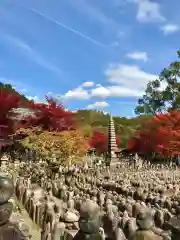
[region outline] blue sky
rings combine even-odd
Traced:
[[[11,84],[18,90],[30,98],[42,101],[45,94],[56,96],[64,103],[66,108],[73,110],[91,108],[99,109],[120,116],[134,116],[134,110],[138,99],[143,93],[148,81],[156,78],[160,71],[176,58],[176,53],[179,48],[180,32],[180,17],[179,12],[180,0],[166,0],[160,1],[138,0],[32,0],[0,0],[0,81]]]

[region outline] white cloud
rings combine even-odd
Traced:
[[[85,89],[84,89],[80,87],[77,88],[73,90],[70,90],[61,97],[64,99],[69,99],[67,100],[72,99],[74,99],[79,100],[77,99],[81,100],[79,99],[84,100],[89,98],[88,90],[87,92]]]
[[[137,14],[136,17],[139,22],[145,22],[143,23],[152,22],[161,22],[166,20],[164,16],[161,13],[160,8],[160,4],[154,1],[148,0],[128,0],[128,2],[132,2],[136,4],[138,8]]]
[[[27,96],[25,97],[29,100],[34,100],[35,102],[39,101],[39,98],[36,96]]]
[[[86,89],[82,88],[82,86],[79,87],[74,89],[75,90],[70,90],[62,96],[63,99],[67,99],[86,100],[94,97],[104,99],[112,97],[118,98],[119,97],[138,97],[142,96],[146,88],[147,84],[149,81],[157,79],[158,77],[157,75],[151,74],[144,71],[139,67],[135,65],[112,64],[111,64],[108,68],[105,73],[106,80],[109,84],[108,86],[106,85],[96,84],[94,88]]]
[[[137,66],[135,65],[134,65],[113,64],[108,67],[108,68],[105,73],[107,81],[114,85],[108,86],[100,86],[93,89],[92,88],[91,95],[93,97],[105,98],[112,97],[138,97],[142,96],[149,81],[157,79],[158,77],[157,75],[151,74],[144,71]]]
[[[96,87],[101,87],[103,85],[99,84],[96,84]]]
[[[109,106],[110,105],[106,102],[102,101],[100,102],[96,102],[93,104],[88,105],[87,108],[88,109],[92,109],[101,108],[105,108]]]
[[[137,91],[140,93],[145,90],[145,88],[147,84],[150,80],[154,80],[158,78],[156,75],[148,73],[144,71],[139,67],[135,65],[131,65],[115,64],[111,64],[107,70],[106,70],[105,74],[109,83],[115,83],[122,87],[126,88],[132,91]]]
[[[42,99],[41,97],[41,99],[37,96],[26,96],[27,99],[32,100],[37,103],[43,104],[47,104],[49,103],[45,100],[47,99]]]
[[[106,98],[110,96],[110,93],[108,89],[106,88],[108,87],[104,87],[103,86],[99,87],[92,89],[91,96],[96,97]]]
[[[99,87],[92,90],[91,96],[94,97],[104,98],[115,97],[125,97],[129,96],[133,97],[137,97],[142,95],[142,92],[137,91],[132,88],[132,89],[116,85],[113,86]]]
[[[136,52],[127,53],[127,55],[125,55],[129,58],[136,60],[141,60],[145,62],[148,60],[148,56],[146,52],[134,51]]]
[[[175,24],[167,24],[163,26],[162,25],[161,29],[165,35],[172,34],[180,30],[180,26],[179,26]]]
[[[82,87],[87,88],[92,87],[94,84],[94,82],[90,81],[88,82],[86,82],[82,84]]]

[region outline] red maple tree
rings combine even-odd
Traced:
[[[102,132],[95,130],[92,135],[89,141],[89,143],[92,149],[93,147],[97,153],[106,153],[108,150],[108,139],[107,135],[106,135]],[[118,135],[116,136],[117,146],[120,147],[121,143],[121,139],[120,135]]]
[[[156,133],[157,137],[160,140],[157,142],[155,151],[165,156],[169,156],[174,157],[180,155],[180,111],[178,110],[177,110],[159,116],[159,117],[156,121],[158,125],[158,128]]]
[[[140,152],[141,146],[141,140],[137,134],[136,136],[128,140],[127,145],[127,149],[131,152]]]
[[[146,122],[136,134],[136,136],[132,139],[130,139],[128,143],[128,147],[130,151],[142,153],[151,155],[149,154],[157,153],[163,156],[170,157],[174,157],[180,155],[180,111],[174,111],[163,114],[160,114],[156,116],[154,116],[151,120]]]
[[[90,144],[91,148],[94,148],[97,153],[103,153],[107,152],[108,148],[108,140],[107,136],[103,133],[98,131],[93,131],[93,133],[89,141],[89,146]]]
[[[57,100],[52,98],[46,97],[47,104],[43,103],[32,103],[29,105],[29,109],[35,113],[23,120],[25,121],[27,126],[35,127],[39,127],[43,130],[52,131],[56,131],[58,132],[66,130],[70,130],[74,129],[75,120],[73,112],[67,111],[66,111],[63,105],[59,103],[58,102]]]
[[[4,90],[0,89],[0,127],[0,136],[3,137],[7,137],[15,132],[15,120],[18,114],[18,113],[13,110],[17,109],[20,105],[21,104],[21,100],[20,96],[17,95]]]
[[[120,135],[116,135],[116,139],[117,147],[120,148],[121,146],[121,136]]]

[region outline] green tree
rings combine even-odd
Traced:
[[[177,109],[180,109],[180,81],[179,83],[180,75],[180,61],[177,60],[171,63],[168,68],[164,68],[162,72],[160,74],[158,79],[149,82],[145,91],[145,93],[142,98],[139,99],[138,104],[140,104],[136,107],[135,112],[137,114],[155,115],[159,113],[163,113],[169,111]],[[180,51],[178,51],[178,59],[180,58]]]

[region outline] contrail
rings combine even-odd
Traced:
[[[91,42],[94,44],[95,44],[101,47],[105,47],[104,45],[90,37],[66,25],[50,17],[49,17],[46,15],[40,12],[35,9],[31,8],[26,8],[29,10],[39,15],[52,22],[64,28],[69,31],[70,31]]]

